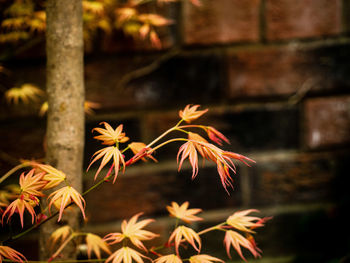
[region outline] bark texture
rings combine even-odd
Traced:
[[[67,174],[67,182],[73,187],[80,192],[82,191],[82,170],[84,139],[84,97],[83,66],[83,37],[82,0],[48,0],[46,9],[47,15],[46,47],[47,61],[47,89],[49,109],[48,111],[47,132],[47,154],[46,158],[48,163]],[[50,252],[47,248],[48,239],[50,235],[58,226],[56,218],[48,222],[41,227],[40,246],[40,255],[41,259],[45,260],[49,258]],[[60,224],[65,223],[69,223],[75,230],[79,225],[81,214],[76,208],[68,208]],[[63,253],[63,258],[70,258],[74,257],[75,251],[74,247],[70,245]]]

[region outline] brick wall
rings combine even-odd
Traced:
[[[158,53],[137,43],[123,46],[114,42],[102,41],[98,53],[87,56],[85,67],[87,99],[102,103],[96,115],[87,118],[86,163],[99,146],[93,139],[89,131],[101,121],[107,121],[115,125],[123,123],[128,136],[135,140],[148,142],[177,121],[177,111],[189,103],[198,104],[211,109],[203,121],[216,127],[230,139],[232,151],[242,153],[256,160],[257,164],[250,168],[238,164],[238,172],[234,179],[235,190],[229,197],[220,185],[215,167],[208,165],[200,169],[198,177],[192,182],[190,167],[186,166],[181,173],[177,173],[176,156],[178,145],[169,147],[169,151],[160,150],[156,155],[160,164],[140,164],[119,177],[117,184],[106,184],[87,197],[87,214],[91,220],[86,227],[102,233],[114,230],[117,221],[131,216],[141,210],[148,216],[159,217],[166,215],[164,207],[172,201],[182,202],[189,199],[191,206],[204,208],[208,223],[219,221],[239,208],[253,207],[275,217],[257,237],[267,261],[282,262],[324,262],[343,259],[349,250],[349,231],[345,226],[345,210],[350,200],[347,187],[349,181],[350,133],[350,40],[348,36],[350,21],[349,2],[344,0],[202,0],[204,6],[197,8],[188,3],[170,5],[169,12],[178,23],[165,33],[167,47]],[[43,153],[41,145],[45,128],[44,120],[39,118],[30,109],[10,109],[2,104],[1,111],[2,171],[10,168],[15,158],[40,157]],[[39,59],[13,63],[12,70],[17,77],[44,87],[45,79],[44,63]],[[222,250],[222,237],[214,235],[206,240],[210,245],[209,250]],[[169,230],[168,221],[161,220],[156,227],[165,233]],[[92,184],[92,171],[86,177],[86,187]],[[144,67],[146,75],[134,71]]]

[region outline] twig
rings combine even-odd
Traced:
[[[44,41],[45,37],[43,36],[37,36],[39,37],[35,38],[21,46],[14,51],[12,52],[8,52],[4,54],[0,54],[0,61],[3,62],[8,60],[12,58],[11,57],[18,55],[26,51],[36,45],[43,41]]]
[[[173,49],[166,53],[162,56],[157,59],[150,64],[144,67],[135,70],[128,73],[123,76],[118,84],[118,89],[120,89],[125,88],[128,83],[133,80],[144,76],[151,73],[161,66],[162,63],[174,57],[180,53],[180,50],[176,49]]]
[[[14,157],[3,151],[0,151],[0,159],[12,165],[17,165],[18,163],[18,159]]]
[[[0,178],[0,184],[15,172],[18,170],[27,166],[29,166],[29,162],[25,162],[23,163],[18,165],[13,168]]]
[[[316,82],[314,79],[310,78],[306,80],[302,85],[296,92],[296,93],[289,98],[288,101],[289,104],[294,105],[300,102],[313,87],[315,86]]]

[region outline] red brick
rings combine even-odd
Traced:
[[[259,38],[259,10],[260,0],[219,0],[211,1],[205,0],[200,8],[196,7],[190,4],[189,1],[185,1],[184,10],[184,42],[187,44],[206,44],[219,43],[221,44],[233,42],[257,41]]]
[[[344,26],[343,31],[347,33],[349,33],[350,31],[350,2],[345,0],[344,0],[342,4],[343,14],[343,20]]]
[[[310,202],[331,201],[333,196],[332,184],[334,183],[336,176],[333,170],[332,162],[334,162],[334,157],[330,155],[325,157],[313,156],[302,154],[300,155],[287,158],[284,160],[278,160],[260,161],[257,158],[257,164],[254,169],[250,169],[252,182],[251,198],[251,202],[250,206],[263,205],[289,204],[301,202]]]
[[[341,33],[341,0],[267,0],[266,5],[266,35],[268,40],[278,40],[294,38],[306,38],[333,35]]]
[[[269,49],[241,51],[231,55],[229,59],[229,73],[230,93],[231,97],[251,96],[282,95],[290,94],[296,91],[303,83],[307,78],[304,71],[300,70],[298,66],[304,62],[305,58],[301,56],[294,50],[278,48],[271,48]]]
[[[309,99],[305,104],[304,108],[305,112],[305,139],[307,147],[312,148],[316,148],[330,146],[341,146],[350,142],[350,96],[338,97]]]
[[[329,90],[342,89],[346,90],[350,83],[347,77],[350,69],[345,61],[349,59],[350,55],[347,45],[321,46],[310,47],[306,45],[297,45],[299,46],[287,45],[289,46],[259,48],[240,50],[235,50],[228,54],[228,68],[230,91],[229,97],[234,98],[240,97],[279,96],[285,96],[290,95],[301,90],[313,93],[318,92],[323,92]]]
[[[299,126],[299,113],[297,107],[284,107],[268,107],[265,104],[265,107],[241,109],[240,111],[226,113],[219,117],[225,125],[220,131],[224,133],[230,141],[232,145],[225,146],[228,150],[240,153],[245,153],[253,151],[264,151],[282,149],[297,149],[299,146],[300,137]]]

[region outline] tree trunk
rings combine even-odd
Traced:
[[[80,192],[82,191],[82,170],[84,139],[84,95],[83,68],[83,39],[82,0],[46,0],[46,6],[47,19],[46,40],[47,68],[47,89],[49,110],[48,110],[47,133],[47,154],[46,158],[48,163],[65,173],[67,177],[67,182],[73,187]],[[48,239],[50,235],[58,226],[56,220],[53,219],[42,226],[40,236],[40,258],[47,261],[51,252],[47,249]],[[69,208],[65,213],[61,223],[68,223],[75,230],[79,227],[79,223],[81,216],[79,212],[76,208]],[[63,258],[73,258],[75,253],[75,248],[71,246],[63,251]]]

